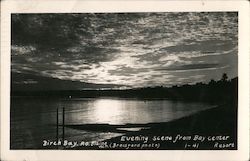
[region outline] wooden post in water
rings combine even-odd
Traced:
[[[59,139],[59,112],[57,107],[56,116],[56,140],[58,143]],[[58,149],[58,146],[57,147]]]
[[[65,126],[64,128],[65,124],[65,109],[63,106],[63,110],[62,121],[62,128],[63,128],[62,132],[63,132],[62,136],[62,140],[64,143],[65,135]]]

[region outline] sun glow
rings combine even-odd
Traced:
[[[119,124],[121,120],[118,119],[122,117],[118,117],[121,115],[122,115],[123,111],[123,109],[122,111],[124,105],[123,105],[122,101],[117,100],[105,99],[99,99],[101,100],[97,100],[94,104],[95,112],[93,116],[94,116],[98,123],[104,123],[115,124]]]

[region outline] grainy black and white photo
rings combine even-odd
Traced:
[[[10,122],[10,149],[24,149],[95,150],[237,150],[238,72],[238,12],[139,12],[127,13],[11,13],[11,79]]]

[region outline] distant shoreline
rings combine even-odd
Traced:
[[[224,80],[224,79],[217,81],[211,81],[207,84],[202,83],[202,82],[191,85],[188,84],[180,86],[166,87],[161,86],[157,87],[150,87],[130,89],[125,89],[117,90],[119,89],[101,90],[45,90],[47,89],[41,90],[18,90],[13,87],[11,91],[11,97],[22,96],[28,97],[47,98],[65,98],[63,99],[70,98],[72,99],[77,98],[90,98],[113,97],[121,98],[150,99],[162,99],[177,100],[194,101],[224,103],[231,101],[237,102],[238,94],[238,78],[235,78],[231,80]]]

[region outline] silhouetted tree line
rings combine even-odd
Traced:
[[[98,97],[116,97],[127,98],[150,99],[168,99],[175,100],[198,101],[221,102],[232,101],[236,103],[238,102],[238,79],[237,77],[233,79],[229,80],[226,74],[223,74],[222,78],[218,81],[212,80],[207,84],[200,82],[192,85],[188,84],[177,86],[177,85],[170,87],[161,87],[163,86],[141,88],[118,90],[119,89],[104,90],[86,90],[78,91],[74,90],[60,91],[34,91],[30,92],[18,91],[12,91],[12,96],[24,96],[51,97],[76,98],[83,97],[87,98]]]

